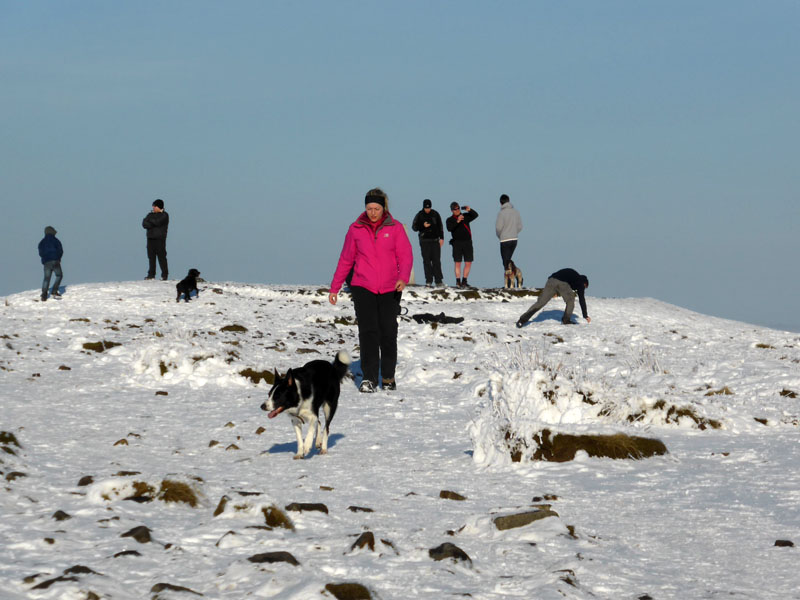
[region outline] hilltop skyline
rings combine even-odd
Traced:
[[[793,299],[800,294],[796,146],[800,133],[800,75],[798,71],[800,7],[796,2],[672,2],[668,4],[510,2],[290,3],[245,1],[224,5],[210,1],[122,4],[95,1],[22,3],[0,0],[0,64],[5,92],[0,98],[2,193],[5,217],[0,236],[0,295],[39,288],[42,274],[35,248],[47,224],[56,228],[64,245],[64,284],[141,279],[147,270],[142,219],[155,198],[163,198],[171,218],[168,248],[172,277],[180,278],[193,266],[211,281],[328,285],[348,225],[359,215],[366,190],[378,185],[388,192],[391,212],[408,227],[426,197],[444,217],[452,200],[473,206],[481,215],[474,225],[476,256],[469,282],[487,288],[503,284],[494,220],[504,192],[523,216],[524,227],[515,256],[529,286],[542,286],[550,272],[570,266],[590,276],[589,296],[655,298],[706,314],[800,332]],[[447,283],[453,283],[452,262],[445,244],[442,263]],[[417,273],[420,250],[411,231]]]

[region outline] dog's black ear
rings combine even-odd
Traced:
[[[276,383],[282,378],[277,370],[277,368],[274,368],[274,373],[273,371],[274,378],[274,382]]]

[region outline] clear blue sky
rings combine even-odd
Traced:
[[[704,313],[799,331],[800,115],[800,3],[795,1],[544,2],[322,1],[23,2],[0,0],[0,191],[4,217],[0,231],[0,295],[38,289],[42,275],[36,247],[46,225],[55,226],[65,247],[65,284],[140,279],[146,272],[145,235],[140,223],[155,198],[164,198],[171,220],[168,250],[173,278],[196,266],[211,281],[329,284],[347,226],[363,209],[364,192],[376,185],[386,189],[394,216],[409,225],[425,197],[445,216],[453,199],[475,207],[481,215],[474,225],[476,257],[470,282],[485,287],[503,283],[495,225],[499,194],[509,194],[525,224],[515,256],[529,285],[541,286],[552,271],[569,265],[590,276],[589,296],[653,297]],[[452,259],[444,248],[443,265],[447,281],[453,282]]]

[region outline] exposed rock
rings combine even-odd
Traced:
[[[493,519],[495,526],[498,530],[505,530],[522,527],[539,520],[549,517],[558,517],[557,513],[551,510],[546,509],[544,510],[538,510],[497,517]]]
[[[100,341],[91,343],[89,342],[83,344],[84,349],[100,353],[111,348],[122,345],[119,343],[107,341]]]
[[[76,582],[79,580],[75,577],[60,576],[42,582],[30,589],[35,590],[42,590],[50,588],[54,584],[60,582]]]
[[[792,541],[788,540],[776,540],[774,546],[779,547],[794,547],[794,543]]]
[[[283,551],[275,551],[273,552],[267,552],[254,555],[248,558],[248,561],[254,563],[272,563],[285,562],[295,566],[300,566],[300,564],[291,553]]]
[[[64,570],[63,575],[77,574],[93,574],[100,575],[100,574],[88,567],[81,565],[76,565]]]
[[[151,530],[145,526],[138,526],[120,535],[120,537],[132,537],[136,541],[143,544],[151,542]]]
[[[370,513],[374,512],[374,510],[370,508],[365,507],[353,506],[349,506],[347,510],[351,511],[352,512],[363,512]]]
[[[77,484],[80,487],[91,485],[94,481],[93,476],[89,475],[82,477]]]
[[[467,500],[467,498],[456,492],[445,490],[441,490],[439,496],[442,499],[446,499],[458,501],[463,501]]]
[[[172,591],[187,592],[199,596],[203,596],[203,594],[182,586],[179,586],[167,583],[158,583],[153,586],[150,590],[151,593],[159,593],[163,591]]]
[[[72,518],[71,515],[70,515],[65,512],[61,510],[57,510],[51,517],[57,521],[62,521],[67,520]]]
[[[337,600],[371,600],[372,598],[370,591],[364,586],[358,583],[342,583],[336,584],[330,583],[325,585],[325,590],[334,596]]]
[[[311,511],[322,512],[328,514],[328,509],[326,505],[321,503],[291,503],[284,508],[288,511],[295,512],[313,512]]]
[[[470,557],[461,549],[452,543],[446,542],[435,548],[429,549],[429,555],[433,560],[438,561],[448,559],[452,559],[456,561],[463,561],[472,563]]]
[[[138,551],[134,550],[125,550],[127,551],[122,551],[117,553],[112,556],[116,558],[127,556],[141,556],[141,555]]]
[[[371,531],[366,531],[360,535],[351,547],[351,551],[358,549],[362,549],[367,546],[369,550],[374,552],[375,548],[375,540],[374,535]]]

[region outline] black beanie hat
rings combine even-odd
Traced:
[[[374,188],[367,192],[365,199],[365,205],[372,203],[376,203],[381,205],[385,210],[386,206],[387,196],[380,188]]]
[[[430,199],[425,199],[423,202],[423,208],[430,208],[432,207],[432,203]]]
[[[164,209],[164,204],[163,200],[159,199],[156,199],[151,205],[157,207],[162,210]]]

